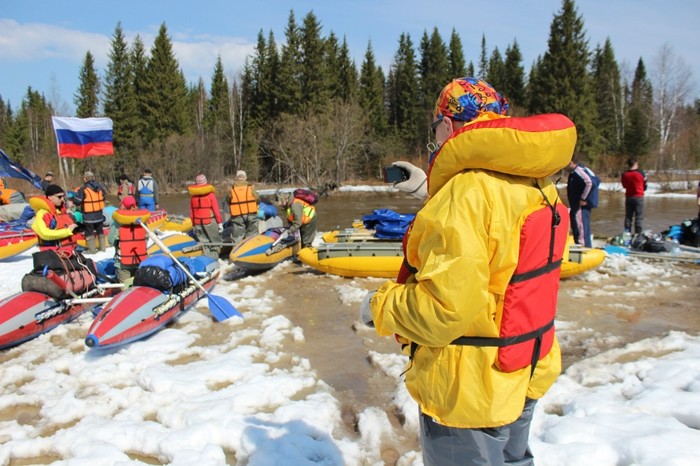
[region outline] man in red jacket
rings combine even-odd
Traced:
[[[639,169],[637,159],[631,158],[627,160],[628,170],[621,175],[621,183],[625,190],[625,211],[624,230],[631,233],[632,223],[634,217],[634,233],[638,234],[642,232],[643,225],[644,193],[647,188],[647,178],[644,172]]]

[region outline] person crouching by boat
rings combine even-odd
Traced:
[[[293,235],[298,231],[300,231],[302,248],[311,246],[315,238],[317,230],[317,218],[316,209],[314,205],[289,193],[290,194],[283,194],[280,198],[281,205],[285,208],[289,226],[287,230],[288,235]]]
[[[203,174],[198,174],[195,179],[195,184],[188,186],[188,191],[191,197],[190,204],[190,215],[192,222],[195,235],[197,239],[203,246],[204,254],[218,260],[220,252],[221,234],[223,227],[221,215],[215,193],[215,188],[207,182],[207,177]],[[216,246],[212,245],[208,245],[208,243],[218,243]]]
[[[85,237],[88,248],[87,254],[96,254],[96,241],[99,251],[105,251],[106,243],[104,233],[104,215],[103,210],[105,206],[105,190],[95,179],[93,172],[89,171],[85,171],[83,177],[84,185],[76,191],[75,202],[81,206],[81,210],[83,214],[83,223],[85,226]]]
[[[34,196],[30,198],[29,203],[36,213],[31,228],[37,234],[40,251],[61,249],[75,252],[76,242],[73,235],[78,225],[65,210],[65,192],[59,185],[50,185],[45,190],[46,196]]]
[[[236,177],[231,189],[225,200],[228,206],[231,217],[232,229],[232,243],[236,244],[244,239],[259,234],[258,225],[259,221],[258,214],[258,205],[259,197],[254,188],[251,184],[247,182],[247,176],[246,172],[242,170],[237,170]]]
[[[145,230],[138,222],[147,222],[150,216],[150,211],[143,209],[139,210],[135,198],[131,196],[125,196],[122,200],[119,209],[112,213],[112,224],[107,238],[110,245],[115,246],[115,265],[118,280],[123,283],[130,279],[134,274],[139,265],[147,256],[147,234]]]

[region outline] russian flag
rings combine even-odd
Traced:
[[[111,118],[86,118],[64,117],[51,117],[56,135],[59,157],[81,159],[95,156],[114,155],[113,140],[113,126]]]

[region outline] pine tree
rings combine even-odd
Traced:
[[[606,154],[620,154],[623,146],[623,135],[624,97],[620,80],[620,74],[610,39],[607,38],[602,48],[596,48],[593,63],[593,78],[596,85],[595,100],[597,111],[596,125],[602,140],[602,147]]]
[[[421,40],[420,48],[421,58],[419,67],[420,79],[420,85],[422,92],[422,102],[420,103],[423,109],[429,112],[432,108],[437,97],[441,90],[454,76],[450,75],[448,56],[448,50],[439,33],[437,28],[434,28],[430,38],[425,31]]]
[[[416,149],[423,138],[419,137],[423,133],[421,129],[425,127],[425,123],[421,117],[422,113],[420,102],[416,97],[419,93],[418,67],[413,46],[409,33],[402,33],[399,40],[399,46],[394,58],[388,81],[389,99],[389,122],[398,136],[407,143],[407,150]]]
[[[229,136],[231,125],[229,111],[230,91],[228,81],[224,73],[224,70],[220,55],[218,55],[211,80],[210,97],[207,103],[207,109],[204,120],[205,126],[212,134],[217,141]]]
[[[489,59],[487,74],[486,73],[485,80],[493,87],[499,91],[505,87],[506,76],[505,75],[505,64],[498,48],[499,47],[495,47]]]
[[[154,42],[146,68],[143,100],[145,107],[149,140],[164,141],[170,134],[184,134],[188,128],[187,87],[184,78],[173,52],[171,40],[167,33],[167,29],[164,22]]]
[[[472,77],[476,76],[475,72],[475,68],[473,63],[474,62],[470,61],[467,67],[466,74],[467,77]]]
[[[359,90],[358,90],[360,106],[368,117],[371,135],[376,136],[381,136],[385,134],[387,126],[387,121],[385,112],[384,95],[384,77],[380,68],[377,67],[371,43],[369,42],[361,68],[359,82]]]
[[[653,91],[652,85],[647,76],[644,61],[640,58],[636,67],[627,105],[628,113],[627,111],[626,126],[624,136],[624,151],[630,156],[639,158],[647,153],[650,147],[650,130],[652,122],[653,108]]]
[[[485,35],[482,34],[479,62],[478,78],[485,79],[487,75],[488,71],[488,55],[487,51]]]
[[[145,99],[146,71],[148,60],[146,53],[145,45],[138,34],[132,42],[130,53],[130,60],[132,75],[134,92],[136,96],[137,112],[136,111],[137,129],[141,147],[147,142],[147,129],[146,118],[147,112]]]
[[[512,44],[506,48],[505,54],[504,73],[504,81],[499,91],[506,97],[509,102],[512,112],[517,113],[522,111],[517,108],[524,108],[526,104],[525,76],[522,64],[522,56],[517,42],[515,39]]]
[[[98,112],[99,102],[100,84],[96,68],[95,67],[94,58],[89,50],[85,56],[79,72],[80,85],[74,97],[74,102],[76,106],[76,116],[80,118],[85,118],[97,116]]]
[[[131,151],[138,146],[138,104],[134,86],[133,72],[128,47],[122,30],[121,23],[117,23],[111,43],[110,59],[104,79],[104,113],[113,120],[113,140],[115,148],[115,156],[120,164],[131,167],[135,162],[135,154]]]
[[[461,38],[453,27],[450,38],[448,55],[449,69],[449,80],[455,79],[461,77],[467,76],[467,68]]]
[[[279,70],[279,74],[277,82],[278,94],[278,108],[281,113],[299,114],[303,103],[302,80],[302,71],[301,66],[302,62],[301,43],[299,29],[296,24],[293,9],[289,14],[288,22],[285,32],[286,44],[282,47],[282,51]]]
[[[554,112],[566,114],[576,125],[578,133],[577,152],[587,154],[592,159],[596,153],[597,135],[593,121],[595,117],[595,104],[588,67],[590,62],[590,55],[582,18],[578,14],[573,0],[563,0],[561,10],[555,15],[551,24],[547,50],[538,65],[536,72],[531,75],[530,88],[530,113],[547,113]]]
[[[344,101],[347,102],[351,100],[351,98],[357,94],[358,84],[358,73],[354,63],[351,58],[349,47],[345,35],[338,55],[338,63],[336,91],[338,96]]]
[[[301,69],[302,98],[303,106],[301,110],[305,113],[318,113],[328,99],[330,86],[326,67],[324,62],[325,56],[325,48],[324,41],[321,36],[321,25],[314,13],[310,11],[304,18],[300,31]]]

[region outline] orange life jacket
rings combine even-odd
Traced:
[[[143,222],[147,222],[150,213],[147,209],[135,210],[131,210],[119,209],[113,213],[113,217],[119,224],[118,237],[119,241],[118,246],[118,254],[120,263],[125,266],[135,266],[141,263],[147,256],[147,242],[146,238],[147,234],[144,228],[136,223],[139,218]]]
[[[292,203],[302,203],[303,207],[302,225],[305,225],[309,223],[315,218],[316,214],[316,209],[314,206],[303,200],[295,197]],[[294,216],[290,205],[287,209],[287,217],[290,223],[294,222]]]
[[[82,212],[87,213],[94,212],[98,212],[104,209],[105,205],[104,198],[102,191],[96,191],[89,187],[85,187],[83,191],[85,196],[82,205]]]
[[[256,214],[258,210],[257,202],[253,194],[252,186],[248,185],[235,186],[234,184],[230,192],[230,200],[229,209],[231,217],[249,214]]]
[[[14,193],[16,193],[16,191],[10,188],[6,188],[2,187],[1,189],[0,187],[0,205],[8,205],[12,203],[12,199],[11,198]]]

